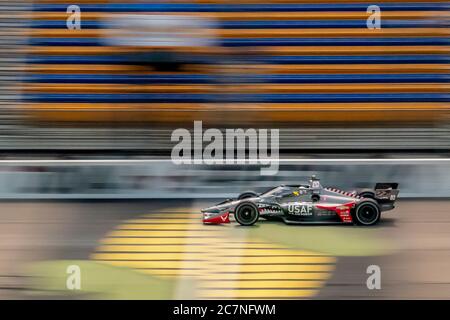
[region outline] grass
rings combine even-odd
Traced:
[[[59,297],[63,296],[75,298],[112,299],[172,299],[174,295],[174,280],[163,279],[140,273],[128,268],[122,268],[110,266],[92,261],[76,260],[60,260],[56,261],[45,261],[35,263],[30,266],[29,273],[32,277],[31,288],[37,289],[36,294],[53,295]],[[65,273],[69,265],[76,265],[80,267],[81,271],[81,290],[71,290],[67,289],[66,282],[70,274]]]

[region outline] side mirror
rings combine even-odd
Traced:
[[[311,200],[314,202],[318,202],[320,199],[320,195],[316,194],[314,194],[311,196]]]

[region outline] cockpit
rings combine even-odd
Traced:
[[[305,194],[309,192],[315,192],[322,187],[319,180],[314,175],[308,183],[299,184],[293,185],[281,185],[277,187],[272,188],[261,194],[261,196],[270,197],[268,196],[282,197],[294,194],[294,195],[298,195]]]

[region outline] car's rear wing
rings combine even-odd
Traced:
[[[377,183],[375,187],[375,197],[377,200],[381,200],[381,202],[395,202],[397,198],[399,192],[398,187],[398,183]]]

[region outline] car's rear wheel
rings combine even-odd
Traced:
[[[236,207],[235,211],[234,216],[237,222],[241,225],[246,226],[250,226],[254,224],[258,221],[259,217],[259,213],[258,209],[256,205],[250,202],[243,202]]]
[[[369,226],[376,224],[379,220],[381,215],[381,211],[377,202],[371,199],[368,199],[363,202],[359,204],[356,208],[354,212],[353,217],[356,223],[360,225]]]
[[[357,195],[360,197],[363,198],[368,198],[373,199],[375,198],[375,194],[374,193],[369,191],[370,192],[363,192]]]

